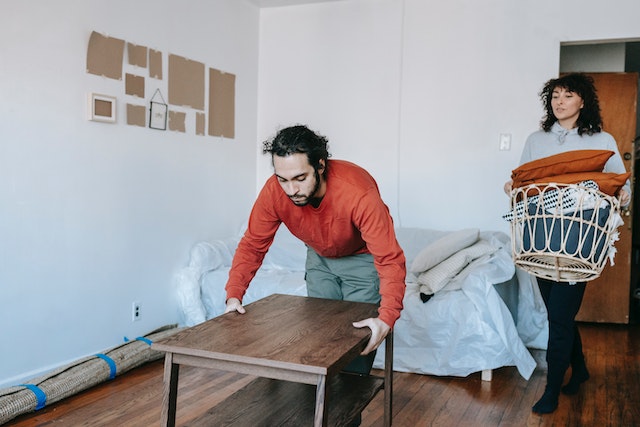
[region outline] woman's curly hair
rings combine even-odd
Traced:
[[[310,165],[317,171],[321,168],[320,160],[324,160],[325,172],[328,167],[327,159],[331,156],[327,148],[328,142],[327,138],[314,132],[304,125],[297,125],[281,129],[274,138],[263,143],[263,154],[269,153],[273,156],[285,157],[297,153],[306,154]]]
[[[557,119],[553,113],[551,104],[553,91],[557,88],[562,88],[568,91],[573,92],[580,96],[584,103],[576,123],[579,135],[587,134],[591,135],[602,131],[602,121],[598,97],[596,91],[593,78],[583,73],[570,73],[555,79],[550,79],[544,86],[540,93],[540,97],[546,113],[541,122],[541,126],[544,131],[548,132]]]

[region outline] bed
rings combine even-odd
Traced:
[[[515,267],[511,257],[509,238],[505,233],[470,229],[450,231],[400,227],[396,231],[398,242],[405,252],[408,267],[403,311],[394,328],[394,370],[432,375],[465,377],[475,372],[483,372],[483,379],[489,380],[491,370],[505,366],[515,366],[524,379],[528,379],[537,365],[528,348],[545,349],[547,337],[546,311],[533,277]],[[234,251],[241,236],[241,232],[226,239],[196,243],[191,250],[188,265],[178,271],[175,278],[176,289],[183,325],[192,326],[224,313],[225,285]],[[243,300],[245,305],[274,293],[306,295],[304,276],[306,247],[282,225]],[[374,368],[382,369],[384,365],[384,352],[381,346],[376,355]],[[478,237],[469,245],[469,233]]]

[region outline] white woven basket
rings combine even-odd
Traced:
[[[536,276],[560,282],[581,282],[593,280],[600,276],[614,243],[617,239],[617,228],[621,222],[619,200],[596,189],[575,184],[536,184],[514,189],[511,193],[511,205],[513,216],[511,223],[512,251],[515,265]]]

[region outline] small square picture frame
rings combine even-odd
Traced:
[[[112,123],[116,123],[116,97],[94,93],[89,93],[89,120],[94,121]]]

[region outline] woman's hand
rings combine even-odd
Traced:
[[[513,180],[508,180],[504,185],[503,189],[505,193],[505,194],[510,195],[510,194],[512,190]]]
[[[626,207],[630,202],[630,195],[625,189],[621,189],[619,193],[619,195],[621,206]]]

